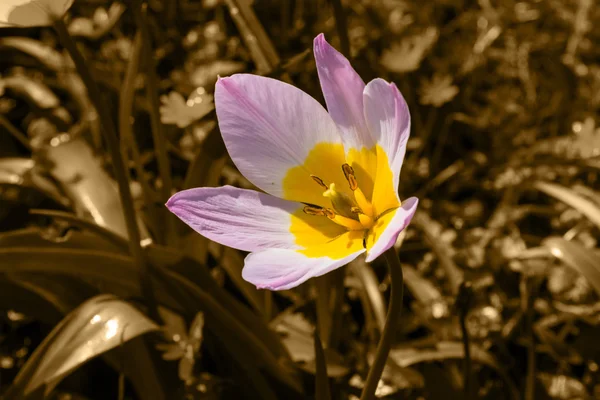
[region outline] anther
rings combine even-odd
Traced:
[[[305,213],[309,215],[321,216],[325,216],[326,214],[325,209],[321,207],[315,206],[305,206],[303,209],[304,213]]]
[[[325,216],[329,218],[330,219],[334,219],[335,217],[335,212],[329,208],[325,208],[317,206],[308,206],[308,205],[303,208],[303,212],[309,215],[320,216]]]
[[[326,189],[328,189],[328,187],[321,178],[318,177],[314,175],[310,175],[312,179],[316,182],[322,187]]]
[[[351,190],[354,191],[358,188],[358,183],[354,174],[354,170],[353,169],[349,164],[346,163],[342,165],[342,169],[346,179],[348,182]]]

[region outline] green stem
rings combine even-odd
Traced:
[[[389,306],[385,324],[373,363],[367,377],[360,400],[370,400],[375,398],[375,391],[381,376],[394,340],[403,302],[403,272],[397,255],[393,246],[383,254],[388,264],[391,280],[391,294]]]
[[[341,3],[341,0],[331,0],[332,5],[336,24],[336,27],[340,41],[341,51],[346,57],[350,58],[350,44],[347,25],[346,17],[343,6]]]
[[[102,96],[100,89],[91,74],[82,55],[78,49],[65,24],[62,19],[55,19],[54,27],[61,43],[69,53],[75,65],[77,71],[81,77],[88,91],[90,98],[96,109],[100,119],[104,136],[111,158],[118,187],[129,239],[129,250],[139,270],[141,287],[149,308],[149,314],[155,320],[160,321],[150,275],[150,266],[147,262],[140,244],[140,233],[137,224],[135,210],[130,189],[128,176],[121,153],[117,134],[112,116]]]

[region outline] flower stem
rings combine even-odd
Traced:
[[[141,289],[149,307],[149,314],[154,320],[161,321],[157,309],[157,305],[151,281],[150,267],[146,260],[140,244],[140,233],[137,225],[136,216],[130,189],[128,175],[121,153],[117,133],[113,119],[96,82],[92,76],[81,53],[78,49],[65,24],[62,19],[55,19],[54,27],[61,43],[69,53],[75,65],[77,71],[81,77],[88,91],[90,98],[98,113],[102,127],[102,131],[110,154],[118,187],[128,234],[129,251],[139,269]]]
[[[384,253],[390,271],[391,283],[391,295],[385,324],[373,363],[367,377],[360,400],[369,400],[375,398],[375,391],[381,376],[394,340],[402,306],[403,298],[403,285],[404,287],[402,267],[393,246]]]

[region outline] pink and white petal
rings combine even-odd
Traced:
[[[227,246],[245,251],[255,251],[272,248],[294,249],[299,247],[295,244],[295,236],[290,232],[291,214],[304,205],[288,201],[269,195],[250,190],[241,189],[229,186],[214,188],[198,188],[185,190],[177,193],[170,198],[165,205],[184,222],[197,232],[211,240]]]
[[[332,271],[348,263],[360,255],[364,250],[357,251],[346,256],[340,259],[332,259],[328,257],[322,257],[312,258],[293,250],[275,249],[271,249],[252,253],[246,257],[244,267],[242,271],[242,277],[247,281],[253,284],[259,289],[280,290],[285,290],[293,288],[303,283],[311,278],[320,276]]]
[[[382,232],[377,232],[377,226],[372,229],[371,235],[375,235],[375,243],[370,244],[367,251],[366,262],[371,262],[394,245],[399,235],[409,224],[416,211],[418,204],[418,198],[414,197],[410,197],[403,202],[401,206],[394,211],[388,214],[389,218]],[[373,240],[373,237],[367,239],[368,241]]]
[[[322,33],[314,39],[314,52],[318,75],[329,113],[342,132],[342,139],[346,149],[354,148],[359,150],[363,147],[371,148],[375,143],[366,125],[363,109],[363,92],[365,88],[364,82],[352,67],[348,59],[329,44]]]
[[[314,99],[302,91],[286,83],[274,79],[248,74],[237,74],[230,77],[219,79],[216,85],[215,102],[219,125],[225,144],[232,159],[242,174],[255,185],[266,192],[279,197],[283,196],[282,182],[289,169],[296,166],[302,166],[307,156],[317,143],[341,143],[340,134],[335,124],[325,109]],[[307,171],[308,176],[320,171]]]
[[[410,113],[406,102],[394,83],[389,83],[378,77],[367,84],[364,91],[364,113],[366,121],[372,136],[382,149],[386,152],[391,169],[394,175],[394,188],[398,188],[400,173],[406,150],[406,146],[410,133]]]

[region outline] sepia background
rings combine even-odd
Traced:
[[[64,20],[106,102],[117,131],[111,142],[80,76],[53,28],[0,28],[0,399],[358,399],[385,321],[390,283],[385,262],[359,259],[334,272],[285,292],[260,291],[240,277],[245,253],[213,243],[189,229],[163,206],[175,191],[193,187],[229,185],[254,189],[229,159],[218,128],[212,95],[217,78],[243,72],[272,77],[295,85],[324,104],[312,51],[313,38],[320,33],[348,58],[366,83],[377,76],[396,84],[411,108],[412,128],[400,186],[401,197],[416,196],[421,200],[416,216],[396,244],[405,278],[403,309],[377,396],[386,399],[600,399],[600,252],[598,245],[600,222],[600,127],[600,8],[594,0],[159,0],[139,1],[75,0]]]

